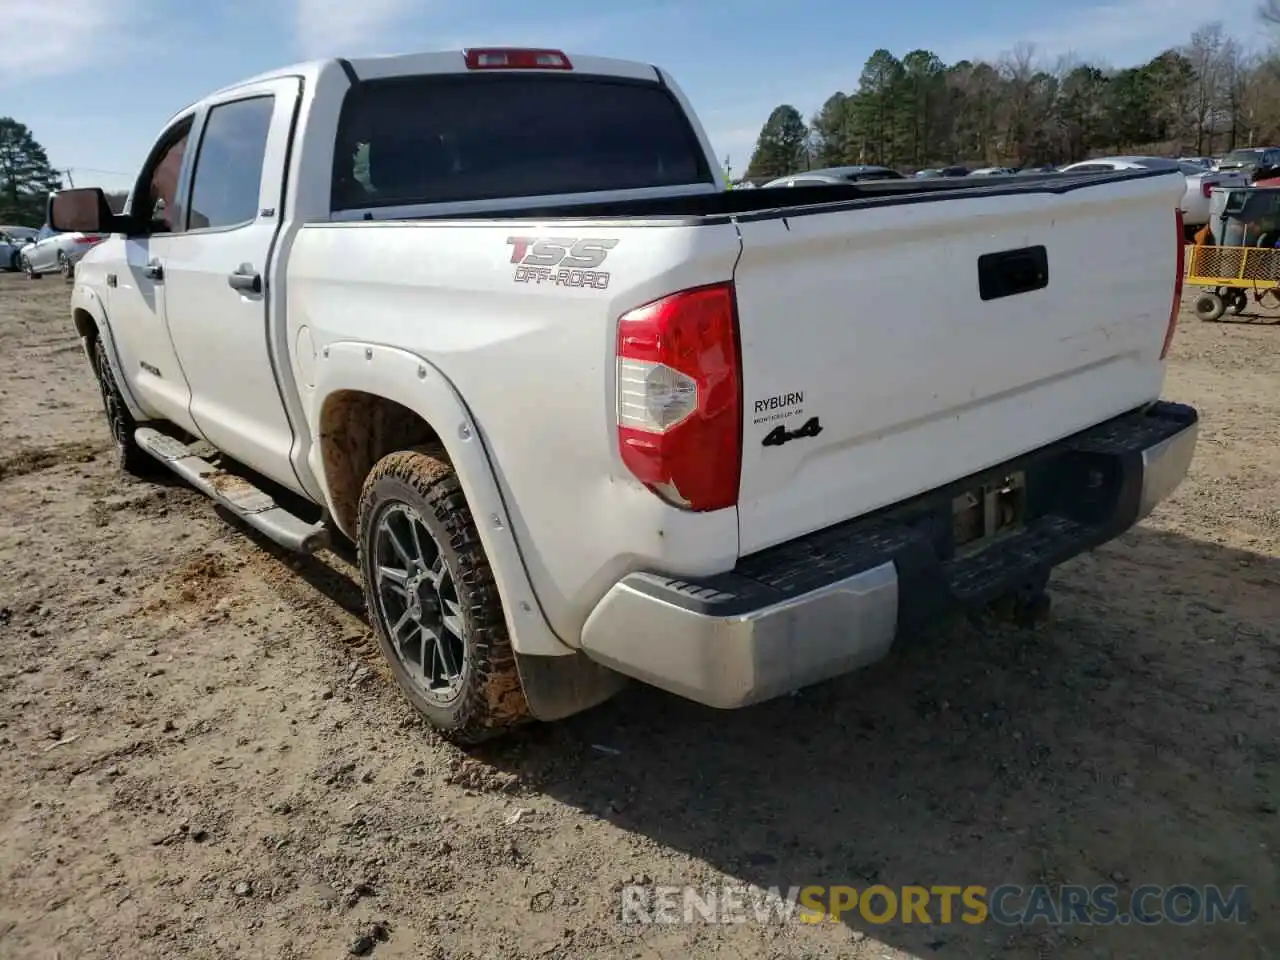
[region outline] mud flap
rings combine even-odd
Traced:
[[[536,719],[546,722],[559,720],[599,705],[612,697],[628,683],[628,678],[596,663],[579,652],[563,656],[541,656],[516,653],[516,662],[529,711]]]

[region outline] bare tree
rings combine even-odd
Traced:
[[[1219,113],[1223,103],[1224,72],[1223,61],[1223,49],[1226,43],[1221,21],[1206,24],[1195,30],[1184,53],[1195,72],[1196,77],[1191,106],[1194,117],[1197,155],[1212,153],[1215,134],[1223,119]]]
[[[1242,46],[1233,38],[1229,38],[1224,42],[1221,53],[1223,96],[1223,109],[1229,124],[1227,149],[1234,149],[1242,142],[1251,142],[1253,125],[1247,111],[1249,90],[1258,64],[1256,58],[1246,53]]]
[[[1002,156],[1013,157],[1018,165],[1027,159],[1028,142],[1032,141],[1034,86],[1037,70],[1036,44],[1018,44],[1000,59],[1000,75],[1006,85],[1006,98],[1004,104],[1004,127],[1000,152]]]

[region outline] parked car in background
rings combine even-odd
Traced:
[[[1020,168],[1015,172],[1019,175],[1046,174],[1053,174],[1061,172],[1058,167],[1050,164],[1038,165]]]
[[[1251,179],[1258,168],[1273,168],[1280,167],[1280,148],[1272,147],[1252,147],[1234,150],[1225,155],[1218,165],[1218,171],[1223,172],[1229,171],[1243,173]]]
[[[1199,228],[1208,222],[1210,213],[1210,196],[1214,187],[1232,187],[1247,186],[1250,178],[1240,171],[1211,171],[1196,163],[1149,156],[1121,156],[1097,158],[1062,167],[1065,174],[1148,169],[1152,170],[1179,169],[1186,177],[1186,190],[1180,204],[1185,228]]]
[[[38,231],[32,228],[10,225],[0,225],[0,270],[19,270],[20,252],[26,246],[35,241]]]
[[[1002,176],[1011,175],[1017,172],[1015,169],[1007,167],[985,167],[971,171],[970,176]]]
[[[873,165],[855,165],[853,166],[826,168],[807,171],[776,179],[765,184],[766,188],[779,187],[812,186],[899,179],[906,179],[902,174],[888,167]]]
[[[917,171],[914,176],[918,178],[951,178],[968,176],[970,172],[968,168],[962,165],[954,165],[941,168],[928,168]]]
[[[35,242],[23,248],[19,254],[19,267],[29,278],[37,279],[47,273],[59,273],[70,281],[73,277],[76,264],[91,248],[105,239],[105,235],[74,232],[57,232],[47,224],[38,231]]]

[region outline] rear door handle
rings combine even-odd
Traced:
[[[159,260],[151,260],[144,269],[144,277],[158,281],[163,281],[164,277],[164,270]]]
[[[241,292],[257,294],[262,293],[262,278],[250,264],[242,264],[239,268],[228,276],[228,282],[231,288]]]
[[[107,286],[113,288],[117,287],[118,281],[116,273],[108,273],[106,277],[106,282]]]

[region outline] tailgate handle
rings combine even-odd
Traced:
[[[984,302],[1030,292],[1046,288],[1049,279],[1046,247],[1040,245],[1031,247],[985,254],[978,258],[978,273],[980,297]]]

